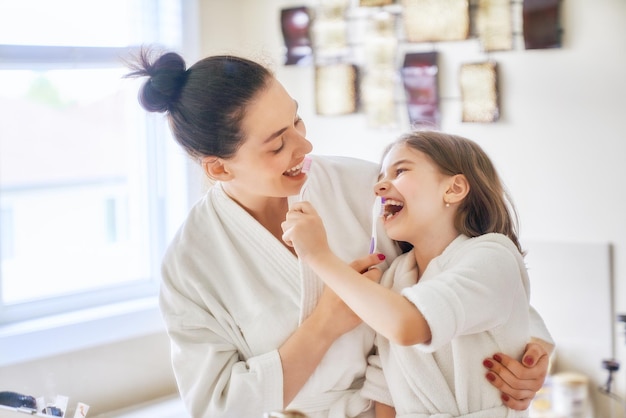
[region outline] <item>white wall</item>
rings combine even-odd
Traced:
[[[489,54],[499,65],[502,117],[496,124],[465,124],[460,122],[460,93],[457,86],[458,63],[485,60],[476,41],[458,42],[434,46],[440,53],[442,130],[464,135],[480,143],[496,163],[515,200],[521,220],[521,235],[524,240],[578,243],[609,243],[613,250],[613,297],[614,313],[626,313],[626,188],[624,177],[626,149],[626,0],[567,0],[562,2],[563,48],[547,50],[517,50]],[[395,131],[369,130],[363,115],[339,117],[317,117],[314,113],[312,68],[282,66],[282,37],[279,26],[279,8],[292,6],[315,5],[315,1],[264,0],[240,0],[236,1],[204,0],[201,4],[201,55],[232,53],[268,60],[272,63],[278,77],[300,104],[301,114],[308,126],[308,135],[317,153],[349,155],[377,161],[382,148],[401,131],[408,129],[406,124]],[[615,330],[612,344],[623,367],[616,377],[622,395],[624,391],[626,356],[623,325],[615,322],[607,325]],[[613,353],[597,352],[597,365],[601,370],[601,361]],[[560,297],[567,297],[568,288],[562,288],[563,295],[555,295],[555,310]],[[592,310],[601,308],[580,302],[580,309]],[[604,279],[592,276],[583,278],[591,282]]]

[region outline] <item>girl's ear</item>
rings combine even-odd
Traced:
[[[449,203],[459,203],[466,197],[470,190],[470,186],[468,181],[464,174],[458,174],[453,176],[452,175],[446,194],[445,201]]]
[[[221,181],[229,181],[232,177],[231,173],[228,171],[224,160],[220,158],[212,156],[206,156],[201,159],[201,164],[207,176],[211,179]]]

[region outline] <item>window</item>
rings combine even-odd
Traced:
[[[184,212],[185,198],[170,198],[167,191],[183,188],[184,170],[171,170],[174,158],[183,158],[181,151],[170,149],[167,127],[162,115],[146,114],[136,101],[140,81],[122,78],[129,71],[121,60],[144,43],[180,51],[183,38],[184,2],[180,0],[112,0],[100,1],[64,0],[0,0],[0,267],[0,325],[53,314],[156,294],[161,256],[177,220],[172,218]]]

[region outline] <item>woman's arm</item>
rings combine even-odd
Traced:
[[[225,318],[220,321],[210,312],[184,295],[171,285],[171,276],[177,273],[170,270],[175,264],[164,269],[164,280],[161,292],[160,301],[172,346],[172,357],[174,370],[181,395],[191,415],[217,417],[250,416],[268,411],[281,409],[293,399],[319,364],[328,349],[337,338],[363,322],[329,289],[325,290],[313,312],[287,339],[280,348],[244,360],[233,335],[237,330],[224,328]],[[350,265],[360,270],[381,262],[376,256],[372,255],[356,261]],[[219,310],[219,302],[210,302],[211,306]],[[207,293],[205,300],[211,299]]]
[[[285,406],[291,402],[316,368],[331,345],[338,337],[358,326],[362,321],[332,290],[326,287],[316,307],[312,313],[278,350],[281,359],[283,371],[283,397]],[[355,274],[381,262],[374,254],[354,261],[349,265]]]
[[[395,408],[392,407],[388,405],[386,405],[382,403],[376,402],[375,405],[375,414],[376,418],[394,418],[396,417],[396,413]]]

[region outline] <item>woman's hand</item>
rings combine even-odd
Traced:
[[[486,376],[490,383],[501,391],[501,398],[506,406],[515,410],[523,410],[528,408],[536,393],[543,386],[549,365],[549,354],[544,346],[536,342],[531,342],[526,347],[521,363],[502,353],[497,353],[491,358],[484,360],[483,365],[490,370]]]
[[[323,323],[324,330],[332,334],[331,340],[333,340],[358,326],[363,321],[330,289],[326,285],[315,309],[314,313]],[[355,260],[349,265],[356,271],[362,273],[371,280],[376,281],[380,280],[382,274],[379,268],[370,268],[382,262],[376,254],[372,254]]]

